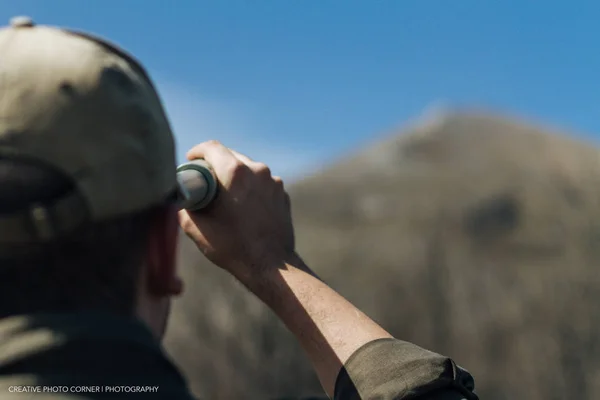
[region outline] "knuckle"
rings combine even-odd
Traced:
[[[204,141],[204,145],[208,147],[212,147],[221,146],[221,144],[218,140],[212,139],[205,142]]]
[[[238,178],[244,175],[247,170],[247,166],[244,163],[237,159],[232,159],[230,163],[229,162],[226,168],[227,173],[233,178]]]
[[[280,189],[283,189],[284,185],[284,183],[281,177],[277,176],[273,176],[272,179],[276,186],[277,187]]]
[[[254,168],[256,173],[260,175],[269,176],[271,175],[271,171],[269,166],[263,163],[257,163],[255,168]]]
[[[209,140],[198,144],[186,153],[188,159],[203,158],[208,154],[212,153],[222,144],[216,140]]]
[[[231,173],[229,174],[234,174],[238,172],[241,168],[242,167],[240,162],[239,161],[235,159],[232,159],[227,163],[226,168],[227,172]]]

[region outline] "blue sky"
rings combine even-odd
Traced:
[[[195,143],[214,138],[272,165],[274,172],[288,178],[299,177],[386,134],[419,114],[431,104],[476,105],[508,112],[573,130],[595,140],[594,133],[600,133],[600,3],[592,1],[474,0],[360,0],[222,0],[218,1],[166,0],[0,0],[0,18],[7,22],[14,15],[29,15],[38,23],[72,27],[102,35],[125,47],[144,63],[158,85],[176,132],[180,157]]]

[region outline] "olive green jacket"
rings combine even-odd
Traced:
[[[13,400],[39,399],[43,400],[142,399],[193,400],[185,380],[146,327],[139,321],[101,314],[87,314],[19,316],[0,320],[0,399]],[[473,377],[450,359],[425,350],[407,342],[394,339],[383,339],[368,343],[353,354],[338,375],[335,390],[335,399],[382,399],[476,400]]]

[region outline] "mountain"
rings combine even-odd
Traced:
[[[597,148],[563,132],[509,116],[483,111],[453,110],[435,113],[290,186],[299,253],[322,278],[397,337],[450,356],[473,373],[480,398],[490,400],[521,398],[532,400],[567,398],[592,399],[593,393],[600,393],[600,314],[595,309],[600,300],[600,205],[600,155]],[[195,393],[208,399],[265,399],[279,396],[321,394],[321,389],[303,353],[292,336],[263,305],[225,273],[209,264],[186,238],[182,239],[180,261],[188,292],[175,303],[166,343],[167,349],[184,370]]]

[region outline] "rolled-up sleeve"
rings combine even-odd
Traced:
[[[380,339],[365,344],[352,355],[341,370],[336,380],[334,400],[403,400],[407,399],[456,400],[477,400],[478,396],[474,392],[474,380],[470,373],[456,365],[454,361],[449,358],[424,349],[408,342],[395,339]]]

